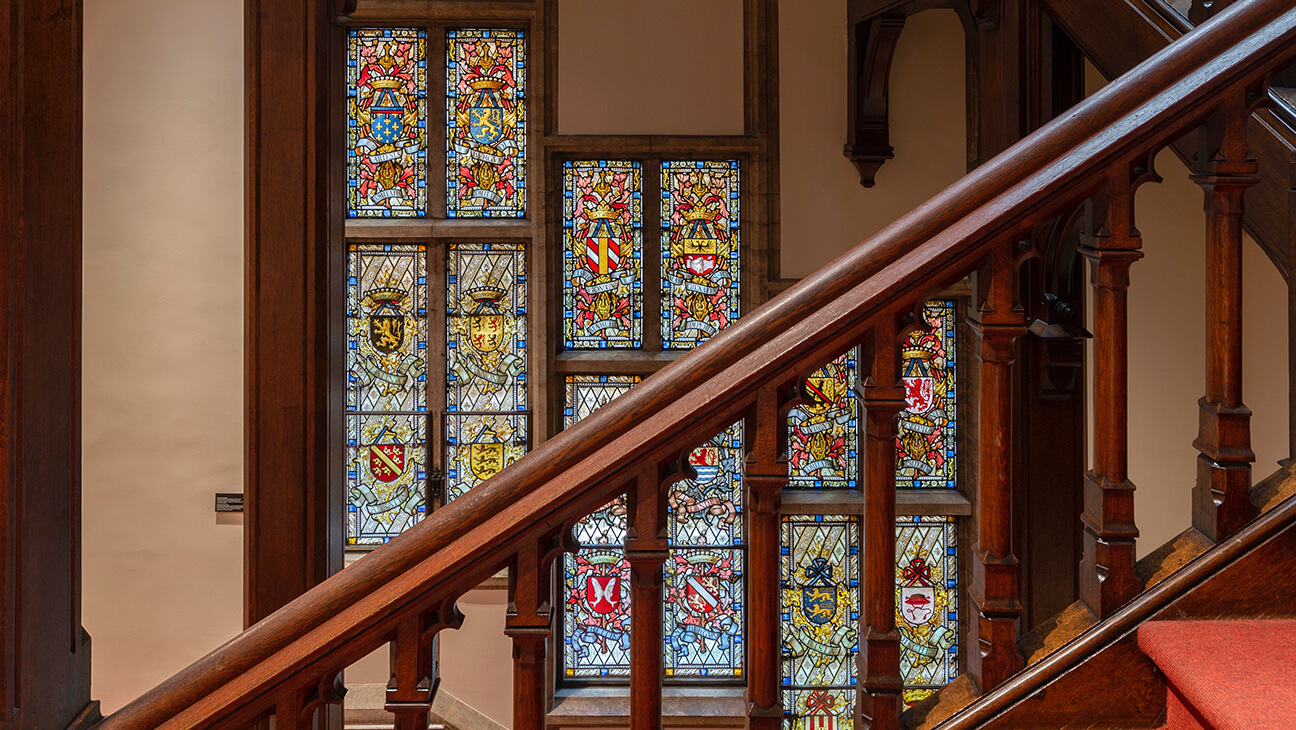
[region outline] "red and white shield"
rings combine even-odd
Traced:
[[[911,413],[920,415],[930,410],[934,404],[934,378],[930,376],[917,376],[915,377],[904,377],[906,408]]]
[[[599,236],[586,238],[586,254],[588,263],[591,270],[600,275],[604,275],[613,272],[619,267],[620,259],[620,242],[615,238],[608,236]]]
[[[385,483],[391,482],[397,479],[405,472],[405,444],[377,444],[369,446],[369,469],[374,478]]]
[[[615,575],[606,576],[592,575],[586,577],[586,599],[590,609],[596,613],[603,614],[614,613],[618,608],[621,596],[619,576]]]
[[[806,716],[804,727],[808,730],[836,730],[836,719],[834,716],[822,715]]]
[[[916,627],[930,622],[935,614],[935,588],[927,586],[916,585],[901,587],[901,613],[911,626]]]
[[[705,277],[717,268],[718,256],[714,254],[686,254],[684,257],[684,263],[687,270],[694,275]]]
[[[685,603],[687,609],[696,614],[705,614],[715,610],[718,606],[720,601],[720,582],[718,576],[689,576],[686,581],[685,592]]]

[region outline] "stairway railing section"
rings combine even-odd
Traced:
[[[662,705],[661,605],[667,486],[690,473],[686,455],[710,436],[744,417],[751,516],[749,541],[748,728],[780,728],[779,539],[780,494],[789,477],[782,434],[788,411],[802,402],[799,385],[809,373],[853,346],[862,345],[860,391],[866,429],[863,601],[857,721],[879,730],[897,727],[901,707],[900,644],[895,622],[895,441],[897,413],[904,407],[898,338],[923,324],[913,312],[934,293],[974,273],[972,320],[980,336],[979,541],[973,550],[971,676],[983,692],[1005,681],[1023,666],[1015,647],[1020,606],[1018,568],[1010,540],[1011,351],[1025,327],[1017,293],[1029,247],[1020,244],[1038,224],[1088,202],[1083,253],[1094,263],[1096,384],[1095,463],[1085,485],[1083,598],[1099,617],[1109,616],[1143,588],[1134,573],[1133,487],[1127,476],[1126,296],[1129,266],[1140,256],[1133,201],[1138,185],[1155,177],[1149,164],[1156,151],[1197,128],[1201,142],[1196,178],[1207,192],[1211,353],[1197,446],[1201,454],[1193,524],[1220,540],[1250,519],[1248,413],[1240,399],[1241,193],[1257,173],[1246,149],[1247,118],[1264,94],[1267,76],[1296,59],[1296,12],[1287,0],[1253,0],[1238,3],[728,329],[353,566],[341,572],[106,719],[101,728],[239,728],[273,717],[277,730],[311,727],[316,710],[341,698],[340,671],[389,642],[394,664],[386,702],[399,728],[425,729],[436,685],[432,641],[438,632],[462,623],[455,599],[500,569],[509,569],[510,601],[506,632],[514,641],[514,728],[536,730],[545,727],[545,655],[554,616],[550,567],[571,544],[572,523],[618,495],[627,494],[629,525],[626,547],[632,580],[631,727],[659,729]]]

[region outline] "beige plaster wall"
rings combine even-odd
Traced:
[[[242,630],[242,530],[239,524],[218,524],[213,508],[215,492],[242,492],[242,72],[243,16],[241,0],[96,0],[85,4],[84,127],[84,624],[93,638],[93,694],[110,712]]]
[[[813,2],[782,2],[780,16],[780,63],[782,276],[800,279],[868,237],[960,177],[966,170],[965,66],[963,32],[954,11],[936,10],[921,13],[909,19],[897,45],[890,80],[891,141],[896,156],[881,167],[875,188],[862,188],[855,167],[842,153],[846,137],[847,75],[846,0],[817,0]]]
[[[213,492],[241,490],[242,246],[242,4],[237,0],[97,0],[86,4],[85,137],[85,624],[94,637],[95,695],[109,712],[233,635],[241,628],[241,527],[218,523],[212,511]],[[841,149],[845,134],[845,1],[785,3],[781,14],[783,271],[786,276],[804,276],[961,176],[966,162],[962,33],[952,12],[931,11],[912,18],[900,42],[892,73],[892,134],[897,156],[880,170],[877,188],[863,189]],[[563,66],[563,132],[730,133],[741,131],[741,94],[733,80],[741,57],[738,0],[640,5],[562,0],[564,61],[583,58],[584,77]],[[1162,160],[1166,184],[1146,188],[1138,200],[1149,259],[1134,268],[1131,461],[1144,546],[1154,547],[1187,525],[1196,399],[1203,388],[1201,195],[1172,160]],[[1247,402],[1254,408],[1259,475],[1285,454],[1285,295],[1280,278],[1252,245],[1246,259]],[[511,689],[501,592],[474,592],[462,602],[469,621],[443,643],[446,689],[503,723],[510,719]],[[695,42],[708,55],[659,54],[657,66],[632,67],[635,84],[611,85],[603,59],[615,37],[629,44],[624,57],[659,49],[653,37]],[[352,681],[384,681],[382,653],[354,668]],[[658,91],[664,81],[684,83],[676,104],[664,104]],[[705,75],[685,73],[692,64],[708,69]]]

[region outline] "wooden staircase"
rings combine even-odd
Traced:
[[[388,643],[394,667],[383,701],[399,729],[424,730],[436,700],[434,637],[463,622],[454,601],[500,569],[509,572],[510,602],[506,631],[514,646],[514,730],[537,730],[547,723],[546,654],[552,636],[551,566],[571,544],[572,523],[618,495],[627,493],[631,524],[626,546],[635,606],[661,607],[667,487],[688,474],[687,453],[739,418],[746,420],[748,523],[747,727],[773,730],[783,724],[780,689],[779,520],[788,471],[781,434],[807,374],[851,347],[860,347],[865,500],[858,727],[1155,727],[1165,710],[1165,683],[1135,644],[1137,626],[1154,619],[1293,613],[1291,572],[1274,569],[1296,553],[1296,478],[1287,469],[1251,487],[1248,412],[1241,401],[1241,270],[1243,193],[1268,175],[1246,151],[1257,138],[1251,114],[1268,99],[1267,79],[1296,60],[1296,11],[1287,0],[1242,1],[1152,56],[1093,96],[690,353],[370,555],[334,576],[109,717],[99,728],[242,728],[273,719],[276,730],[312,727],[317,711],[342,700],[341,670]],[[904,407],[898,339],[922,322],[913,314],[931,295],[971,275],[971,323],[979,339],[977,535],[971,558],[972,623],[967,674],[902,716],[895,596],[895,444],[897,415]],[[1034,228],[1087,202],[1082,253],[1094,266],[1095,466],[1086,476],[1081,601],[1026,636],[1019,636],[1019,567],[1011,546],[1012,349],[1027,327],[1018,297],[1043,253],[1025,242]],[[1126,466],[1126,294],[1141,242],[1134,220],[1136,189],[1157,179],[1149,161],[1196,129],[1195,177],[1208,194],[1208,319],[1213,348],[1203,400],[1193,527],[1142,561],[1134,561],[1135,517]],[[663,714],[661,616],[655,609],[632,614],[630,727],[658,728]],[[1274,260],[1288,261],[1290,236],[1268,238]]]

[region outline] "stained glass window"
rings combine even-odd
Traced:
[[[744,647],[743,541],[742,422],[730,427],[690,453],[689,462],[698,477],[673,484],[668,495],[669,533],[672,548],[665,567],[665,670],[667,676],[735,677],[743,674]]]
[[[567,161],[564,166],[563,204],[564,346],[569,349],[604,348],[639,348],[642,343],[642,196],[640,163],[632,161]]]
[[[346,434],[347,543],[353,545],[381,544],[423,517],[426,505],[426,432],[427,314],[426,251],[422,245],[353,245],[348,248]]]
[[[450,244],[448,248],[446,324],[447,332],[446,499],[448,503],[525,454],[528,443],[526,277],[524,250],[521,244]]]
[[[789,444],[790,488],[855,488],[857,484],[857,406],[854,392],[856,373],[855,349],[852,349],[817,370],[806,379],[806,390],[813,401],[790,411],[789,416]]]
[[[859,538],[857,517],[824,515],[785,515],[782,519],[781,596],[782,637],[782,681],[785,716],[784,727],[791,730],[806,728],[851,728],[856,695],[860,600],[859,577]]]
[[[958,673],[958,571],[956,524],[953,517],[935,516],[898,518],[896,530],[896,576],[897,624],[901,641],[901,674],[905,686],[903,698],[906,707],[921,700],[952,680]]]
[[[671,552],[664,569],[666,603],[663,628],[666,675],[678,677],[737,677],[743,674],[743,517],[741,475],[741,424],[736,424],[693,451],[689,458],[698,478],[676,483],[669,494]],[[565,676],[575,678],[622,677],[629,676],[629,570],[623,552],[626,529],[625,497],[620,497],[578,522],[574,532],[583,549],[565,558],[563,659]],[[639,379],[633,376],[585,375],[566,377],[565,424],[569,426],[628,389]]]
[[[447,31],[446,152],[447,217],[524,217],[526,204],[526,106],[525,102],[526,58],[524,32],[516,29],[461,29]]]
[[[425,30],[397,28],[370,29],[353,28],[349,32],[347,61],[348,129],[348,217],[423,217],[426,205],[426,81]]]
[[[575,535],[582,548],[575,553],[565,555],[563,657],[566,677],[593,678],[603,676],[629,676],[629,566],[623,552],[626,529],[626,507],[623,495],[576,523]],[[628,390],[640,377],[625,375],[568,375],[566,379],[566,403],[564,413],[564,426],[569,427]]]
[[[661,226],[662,286],[661,319],[662,347],[666,349],[685,349],[701,344],[738,317],[740,298],[740,268],[739,163],[735,161],[663,161],[661,182]]]
[[[897,443],[897,487],[921,487],[956,488],[956,430],[957,400],[956,395],[955,302],[947,300],[935,300],[925,304],[923,316],[930,331],[917,331],[906,336],[902,349],[906,409],[900,416]]]

